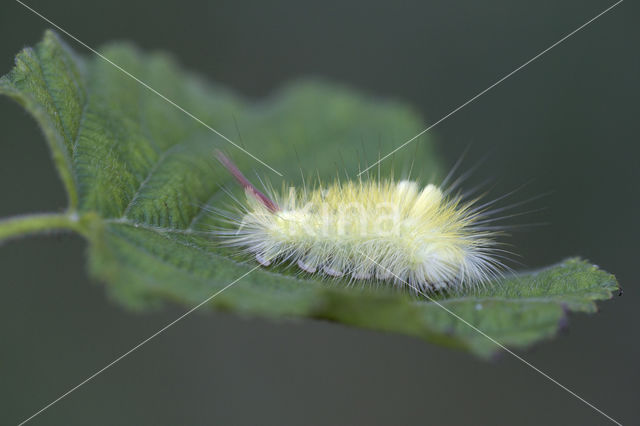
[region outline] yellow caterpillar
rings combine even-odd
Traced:
[[[233,228],[217,231],[224,242],[254,256],[265,267],[275,263],[291,263],[308,273],[349,280],[365,280],[390,282],[397,286],[407,286],[423,292],[477,285],[497,276],[504,266],[496,257],[499,231],[482,225],[487,214],[485,206],[476,206],[477,200],[464,202],[460,196],[449,196],[433,184],[421,188],[413,181],[376,180],[338,181],[310,190],[283,187],[281,192],[270,190],[268,196],[256,189],[227,157],[217,151],[218,159],[245,189],[246,201],[242,201],[239,211],[226,217]]]

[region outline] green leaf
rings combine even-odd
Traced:
[[[246,314],[273,317],[312,317],[373,329],[417,336],[439,344],[465,349],[486,358],[499,349],[496,345],[442,308],[446,308],[505,345],[522,348],[555,334],[569,312],[596,312],[595,301],[610,298],[618,286],[613,276],[577,258],[542,270],[515,275],[473,292],[442,297],[438,304],[386,289],[361,289],[297,276],[288,270],[257,268],[252,259],[239,259],[214,244],[206,232],[216,220],[206,209],[230,201],[220,189],[230,178],[215,162],[212,153],[215,146],[231,152],[242,170],[256,169],[264,176],[271,172],[99,57],[78,56],[50,30],[39,44],[17,54],[15,68],[0,80],[0,92],[13,98],[30,112],[43,130],[70,203],[65,214],[37,215],[0,220],[0,239],[57,229],[70,229],[83,235],[89,243],[88,258],[91,274],[107,284],[114,298],[133,309],[154,306],[168,300],[194,306],[251,270],[248,275],[209,302],[212,307]],[[421,130],[422,121],[410,108],[394,102],[367,97],[340,86],[317,80],[295,83],[260,102],[248,101],[224,88],[209,84],[180,70],[170,58],[161,54],[146,54],[128,45],[114,44],[101,51],[107,57],[203,121],[241,143],[245,149],[285,174],[287,179],[299,184],[300,170],[317,170],[321,178],[330,178],[339,170],[351,175]],[[389,174],[392,162],[398,170],[413,166],[427,178],[438,173],[438,162],[430,140],[422,140],[399,152],[394,161],[385,162],[380,173]]]

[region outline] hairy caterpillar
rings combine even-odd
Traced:
[[[265,188],[266,195],[257,189],[223,153],[216,151],[217,158],[245,190],[246,201],[239,202],[239,211],[223,213],[231,227],[216,231],[226,244],[251,255],[265,267],[275,263],[294,264],[306,273],[335,278],[389,282],[399,287],[407,285],[414,290],[429,291],[475,286],[499,275],[505,266],[497,258],[499,229],[487,226],[487,205],[477,205],[478,200],[464,201],[461,195],[452,195],[432,184],[420,188],[417,183],[407,180],[362,180],[343,182],[337,181],[325,186],[319,184],[315,189],[284,187],[280,192]]]

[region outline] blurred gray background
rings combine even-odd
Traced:
[[[418,340],[312,321],[276,323],[215,313],[195,313],[35,419],[33,425],[194,424],[270,425],[320,424],[608,424],[602,416],[508,355],[494,362],[483,362],[463,353],[443,349]],[[470,162],[491,153],[470,184],[495,176],[497,194],[532,180],[519,198],[554,191],[533,206],[548,208],[533,219],[550,225],[514,235],[513,241],[527,267],[543,266],[579,254],[617,275],[626,294],[602,304],[599,315],[572,315],[569,331],[522,354],[528,360],[624,424],[640,424],[640,384],[637,281],[640,199],[638,192],[639,82],[638,5],[629,0],[435,128],[439,149],[450,166],[468,145]],[[104,2],[32,0],[28,3],[93,47],[115,39],[130,40],[144,48],[170,51],[185,67],[252,97],[261,97],[297,76],[320,75],[380,96],[404,100],[422,111],[426,123],[435,121],[607,7],[610,1],[539,1],[323,2],[116,1]],[[173,306],[154,313],[133,314],[108,301],[103,286],[88,279],[84,266],[85,241],[74,235],[31,237],[1,246],[0,349],[0,424],[16,424],[185,311],[185,307]],[[63,209],[66,200],[42,137],[33,120],[13,102],[0,97],[0,216]],[[6,0],[0,11],[0,75],[11,69],[17,50],[39,40],[47,24],[17,3]],[[87,50],[68,39],[78,53]]]

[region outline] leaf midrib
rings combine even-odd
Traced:
[[[521,296],[517,297],[497,296],[484,296],[480,297],[468,296],[445,298],[436,301],[440,304],[451,304],[473,302],[477,303],[494,302],[504,302],[518,304],[529,302],[535,303],[558,304],[562,296],[568,295],[583,296],[587,297],[590,302],[598,300],[587,296],[593,291],[602,290],[602,286],[594,285],[580,289],[576,289],[548,297],[534,296]],[[195,249],[209,256],[222,260],[231,262],[239,266],[251,266],[243,262],[234,262],[233,260],[219,254],[205,250],[196,244],[188,244],[183,240],[169,239],[166,234],[198,235],[207,234],[187,229],[183,229],[159,227],[144,224],[140,224],[127,220],[118,219],[116,220],[105,220],[105,222],[124,225],[137,229],[142,229],[153,232],[173,243],[177,243],[187,248]],[[144,248],[128,238],[119,234],[118,237],[122,238],[132,245],[138,248],[143,249]],[[168,264],[161,258],[156,256],[150,252],[145,250],[145,253],[162,262]],[[282,274],[277,274],[299,282],[307,282],[290,276]],[[415,302],[419,304],[434,304],[432,301],[423,300]],[[608,282],[605,286],[609,286],[612,282]],[[276,272],[267,271],[271,274]],[[580,304],[585,302],[578,301]]]

